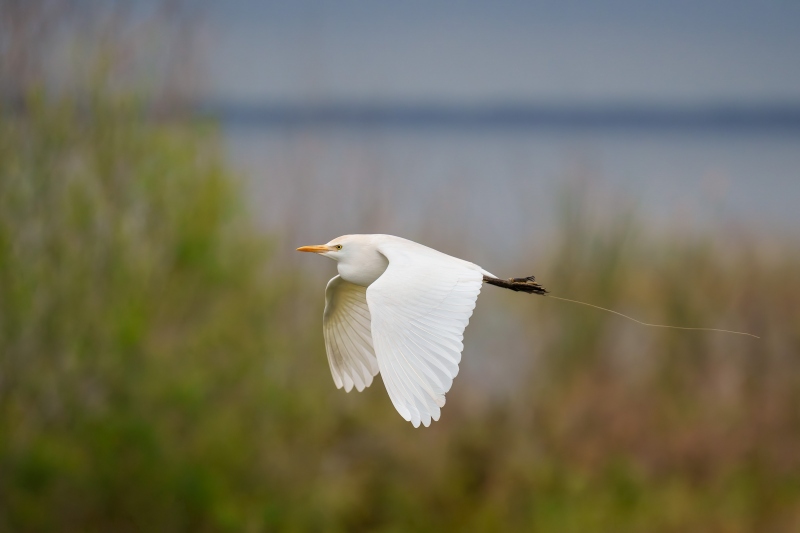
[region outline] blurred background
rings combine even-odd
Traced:
[[[370,2],[360,1],[0,0],[0,531],[490,531],[729,532],[800,531],[800,4],[779,1],[569,2]],[[325,281],[334,275],[334,264],[293,250],[347,233],[389,233],[417,240],[506,276],[535,275],[553,294],[609,307],[649,322],[743,330],[762,336],[761,340],[703,332],[649,329],[582,306],[485,288],[467,331],[461,368],[439,422],[416,430],[395,412],[379,378],[362,394],[336,390],[326,363],[321,328]]]

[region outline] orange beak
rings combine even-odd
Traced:
[[[296,249],[298,250],[296,251],[305,252],[324,253],[332,250],[332,247],[325,245],[313,245],[311,246],[302,246]]]

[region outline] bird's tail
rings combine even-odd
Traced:
[[[538,283],[535,282],[535,277],[531,276],[522,278],[513,278],[503,279],[495,278],[490,276],[484,275],[482,280],[486,283],[511,290],[518,292],[523,292],[531,294],[545,295],[549,292]]]
[[[501,279],[490,276],[483,275],[483,281],[489,284],[519,292],[523,292],[531,294],[546,295],[550,293],[539,284],[535,282],[535,277]],[[689,327],[654,324],[644,322],[610,309],[604,308],[593,304],[561,297],[550,295],[550,298],[580,304],[617,315],[637,323],[644,326],[662,328],[685,330],[708,331],[744,335],[756,338],[761,338],[751,333],[713,328]]]

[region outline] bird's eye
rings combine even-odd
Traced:
[[[338,250],[342,250],[343,246],[341,244],[337,244],[336,246],[335,244],[335,249]]]

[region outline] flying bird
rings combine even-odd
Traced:
[[[359,392],[371,384],[374,376],[380,372],[393,405],[405,420],[417,427],[421,424],[429,426],[432,420],[438,420],[448,392],[458,371],[461,358],[463,335],[484,281],[516,290],[541,294],[547,292],[530,277],[516,281],[499,279],[479,266],[406,239],[388,235],[345,235],[323,245],[299,247],[297,251],[314,252],[337,261],[338,274],[327,283],[323,330],[329,365],[336,386],[349,392],[354,386]]]
[[[323,331],[328,362],[336,386],[349,392],[355,387],[359,392],[371,385],[374,376],[380,372],[393,405],[403,418],[418,427],[438,420],[448,392],[458,371],[463,347],[463,334],[471,316],[483,283],[526,293],[544,295],[549,293],[532,277],[501,279],[477,265],[403,238],[389,235],[343,235],[324,245],[302,246],[297,251],[317,253],[336,261],[339,274],[328,281],[323,319]],[[550,295],[551,297],[593,307],[619,315],[646,326],[710,330],[710,328],[687,328],[644,323],[620,313],[594,305]]]

